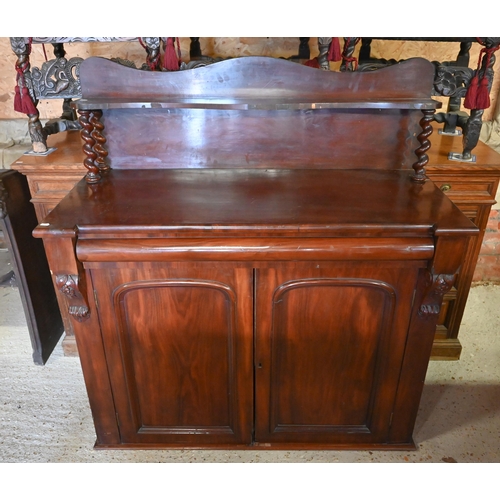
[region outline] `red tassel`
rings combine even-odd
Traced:
[[[18,85],[16,85],[15,88],[14,106],[14,110],[22,113],[22,102],[21,98],[20,89]]]
[[[167,43],[165,48],[164,61],[164,68],[170,71],[175,71],[179,70],[179,60],[177,56],[174,44],[174,37],[167,37]]]
[[[478,43],[483,46],[480,52],[476,71],[474,76],[471,81],[467,90],[463,105],[468,109],[487,109],[490,105],[490,99],[488,85],[487,71],[489,70],[491,63],[491,59],[494,52],[500,49],[500,44],[495,46],[486,46],[485,42],[479,38],[477,38]],[[482,69],[482,76],[479,82],[479,76]],[[483,57],[486,56],[486,61]]]
[[[329,55],[328,60],[331,61],[336,62],[340,61],[342,57],[340,47],[340,43],[338,37],[333,37],[330,46]]]
[[[14,109],[15,111],[30,115],[37,115],[38,112],[32,100],[27,87],[26,86],[26,82],[24,74],[29,68],[29,57],[31,50],[32,38],[29,38],[27,48],[26,59],[20,66],[17,62],[15,66],[17,73],[14,102]],[[21,82],[21,87],[17,84]]]
[[[318,58],[316,57],[305,62],[304,65],[310,67],[319,69],[320,67],[318,60]]]
[[[465,99],[463,104],[465,108],[470,109],[477,109],[476,105],[479,83],[478,76],[476,72],[476,75],[472,78],[466,93]]]
[[[487,109],[490,105],[490,101],[488,85],[488,81],[486,77],[483,77],[480,82],[477,92],[476,101],[476,105],[475,109]]]
[[[21,100],[22,102],[22,112],[26,114],[31,115],[37,114],[37,110],[32,100],[28,90],[25,86],[22,90]]]

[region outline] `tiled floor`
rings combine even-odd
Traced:
[[[418,450],[410,452],[284,451],[167,451],[97,451],[93,449],[95,435],[78,358],[64,357],[60,344],[45,367],[35,366],[31,360],[31,348],[18,290],[8,285],[0,288],[0,462],[171,462],[214,463],[241,462],[329,463],[376,462],[392,463],[421,462],[495,463],[500,461],[500,286],[477,286],[472,288],[460,336],[464,348],[461,361],[435,361],[430,364],[414,435]]]

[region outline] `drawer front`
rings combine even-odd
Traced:
[[[48,198],[46,197],[62,199],[74,186],[82,177],[76,176],[62,178],[47,176],[49,177],[33,177],[29,179],[31,193],[34,199],[41,197]]]
[[[457,205],[457,206],[471,221],[477,225],[478,220],[478,216],[480,212],[482,205],[478,204],[467,204],[463,203],[461,204],[458,200]]]
[[[495,200],[495,193],[497,185],[496,181],[492,179],[466,179],[450,177],[437,177],[430,175],[431,179],[435,184],[439,188],[453,201],[459,202],[462,201],[474,201],[486,203],[493,203]]]

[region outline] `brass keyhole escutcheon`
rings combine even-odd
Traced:
[[[440,188],[442,192],[446,192],[450,190],[451,190],[451,184],[443,184]]]

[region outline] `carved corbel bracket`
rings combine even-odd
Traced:
[[[68,313],[80,322],[87,320],[90,316],[90,311],[89,306],[85,298],[83,290],[80,290],[81,286],[78,275],[56,275],[56,287],[67,299],[69,303]]]
[[[427,290],[424,296],[418,312],[419,316],[425,319],[429,319],[437,317],[439,315],[444,294],[450,290],[455,280],[455,275],[449,275],[441,274],[435,275],[428,271],[427,282]]]

